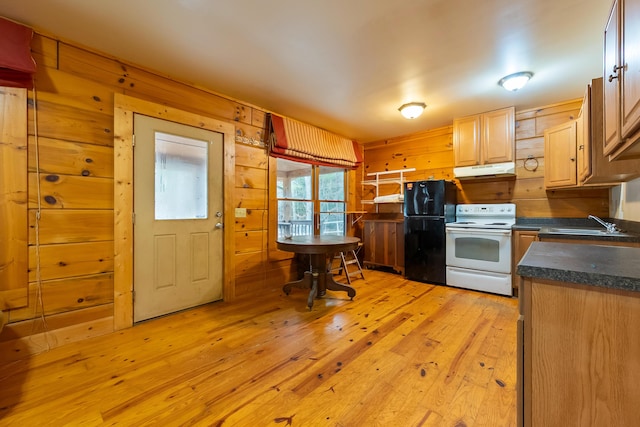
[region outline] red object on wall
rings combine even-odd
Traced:
[[[36,70],[36,64],[31,55],[31,42],[33,35],[33,29],[0,17],[0,86],[14,87],[32,89],[33,85],[32,77]]]

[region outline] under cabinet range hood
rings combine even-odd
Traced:
[[[503,162],[505,163],[500,163],[459,167],[454,167],[453,171],[455,178],[460,179],[486,178],[489,177],[515,177],[515,162]]]

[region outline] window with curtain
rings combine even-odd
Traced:
[[[278,211],[278,238],[301,235],[345,235],[346,201],[346,170],[342,168],[315,165],[277,158],[277,175],[276,192]]]

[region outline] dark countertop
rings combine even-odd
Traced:
[[[538,231],[539,238],[560,238],[566,240],[574,240],[577,244],[581,241],[611,241],[635,243],[640,242],[640,224],[636,222],[602,218],[608,222],[613,222],[626,232],[621,233],[605,234],[581,234],[565,233],[552,230],[559,227],[570,229],[575,228],[593,230],[604,231],[604,227],[601,226],[594,221],[584,218],[518,218],[515,225],[511,228],[515,231]]]
[[[532,243],[528,251],[517,266],[517,274],[526,277],[583,284],[615,289],[640,292],[640,248],[633,247],[547,242],[536,242]]]

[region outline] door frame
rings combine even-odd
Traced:
[[[196,114],[116,93],[114,97],[114,330],[119,330],[133,326],[133,212],[134,202],[133,198],[134,184],[133,151],[134,113],[204,129],[223,134],[223,180],[224,232],[223,243],[224,247],[223,262],[223,300],[228,301],[235,299],[235,266],[232,256],[235,252],[235,227],[233,203],[235,156],[235,125],[224,121]]]

